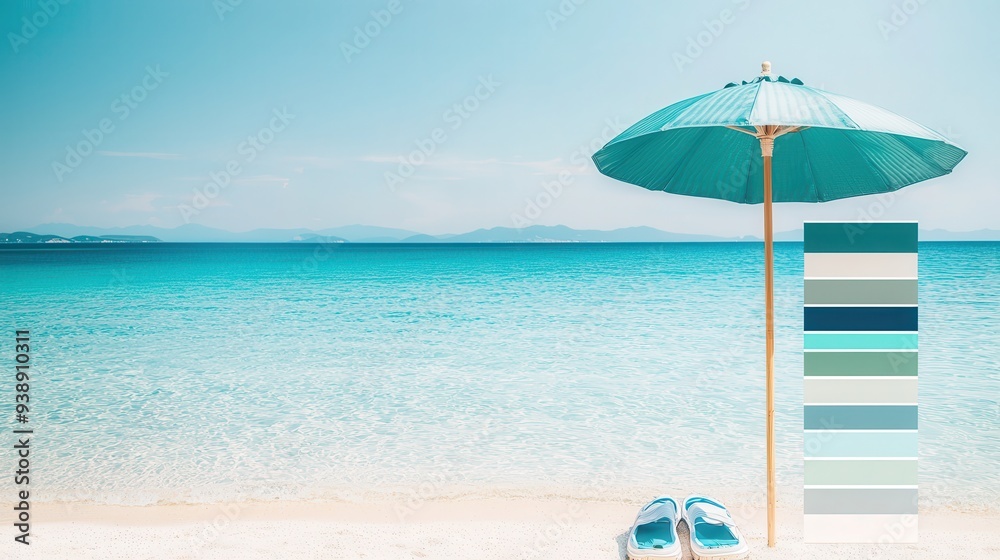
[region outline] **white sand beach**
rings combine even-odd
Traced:
[[[136,558],[203,559],[293,559],[300,558],[437,559],[473,558],[482,559],[612,559],[624,557],[624,538],[639,504],[528,498],[428,501],[404,510],[389,504],[321,503],[273,503],[152,506],[137,507],[67,504],[38,504],[34,509],[30,548],[6,538],[0,548],[0,558],[132,559]],[[801,542],[801,513],[785,507],[779,510],[779,547],[767,549],[763,515],[757,515],[740,523],[752,546],[753,559],[826,558],[837,559],[986,558],[1000,557],[1000,515],[938,511],[920,515],[920,544],[911,545],[807,545]],[[680,531],[682,542],[688,538],[683,523]]]

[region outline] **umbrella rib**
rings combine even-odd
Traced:
[[[881,179],[885,187],[884,192],[890,192],[894,190],[888,181],[888,178],[884,175],[882,171],[868,156],[865,152],[858,147],[849,133],[852,129],[832,129],[837,131],[846,138],[848,142],[862,158],[868,163],[870,168],[874,170],[876,175]]]
[[[782,136],[786,134],[794,133],[802,131],[810,127],[792,126],[788,126],[782,127],[780,125],[774,134],[775,138]]]
[[[758,144],[755,142],[749,143],[748,149],[749,153],[746,159],[747,161],[746,179],[744,192],[743,203],[750,204],[749,197],[752,179],[751,174],[754,159],[753,154],[754,147]]]
[[[829,92],[809,87],[805,87],[815,94],[824,99],[838,112],[840,116],[851,124],[853,124],[853,130],[863,130],[863,128],[845,111],[838,106],[836,102],[827,95]],[[845,129],[852,129],[852,127],[848,127]]]
[[[752,131],[738,126],[732,125],[727,125],[724,127],[733,130],[752,136],[756,137],[756,131]]]
[[[693,154],[697,152],[710,134],[712,127],[698,127],[702,129],[701,136],[696,143],[689,148],[685,154],[684,163],[674,170],[674,171],[664,184],[662,189],[664,192],[676,176],[677,178],[685,168],[690,164]]]
[[[761,82],[758,82],[757,85],[756,90],[754,93],[753,101],[751,102],[749,111],[747,113],[747,121],[749,122],[753,116],[754,110],[756,109],[756,105],[761,89]]]
[[[887,134],[893,141],[903,145],[905,149],[915,156],[919,160],[923,162],[929,163],[939,170],[940,174],[944,175],[949,172],[932,160],[923,158],[921,154],[916,151],[906,140],[908,138],[913,138],[908,136],[898,136],[894,134]]]
[[[813,192],[814,191],[816,200],[822,202],[820,198],[820,191],[818,187],[818,183],[808,155],[808,149],[806,144],[804,135],[799,133],[800,140],[802,144],[805,162],[809,170],[809,176],[811,179]]]

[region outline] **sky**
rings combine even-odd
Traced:
[[[994,165],[1000,149],[1000,119],[991,106],[1000,76],[995,70],[997,2],[921,0],[850,0],[841,2],[589,0],[387,0],[336,2],[213,0],[150,1],[14,0],[0,4],[0,85],[2,89],[0,151],[0,231],[22,230],[53,222],[105,227],[145,224],[166,227],[195,223],[239,232],[256,228],[323,228],[354,224],[395,227],[433,234],[538,224],[603,229],[645,225],[676,232],[722,235],[761,235],[761,207],[651,192],[599,175],[589,157],[615,134],[660,107],[759,74],[761,60],[772,61],[773,72],[889,109],[945,134],[971,153],[951,175],[909,187],[888,199],[866,197],[818,205],[791,204],[776,206],[775,230],[800,229],[803,220],[868,219],[919,220],[925,229],[1000,229],[1000,197]]]

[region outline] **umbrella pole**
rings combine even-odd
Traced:
[[[774,447],[774,309],[773,286],[773,241],[772,218],[772,158],[774,137],[760,138],[763,156],[764,212],[765,283],[766,343],[766,439],[767,461],[767,530],[769,547],[775,547],[775,518],[776,496]]]

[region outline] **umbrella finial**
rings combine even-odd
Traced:
[[[772,75],[771,74],[771,63],[768,61],[763,61],[761,64],[761,75],[768,76]]]

